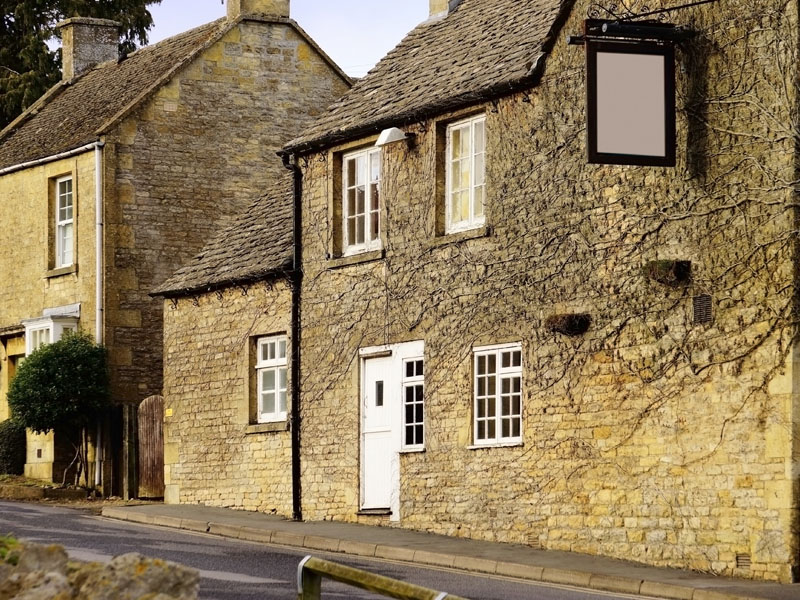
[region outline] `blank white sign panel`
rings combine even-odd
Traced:
[[[597,152],[602,153],[662,157],[666,155],[665,57],[660,55],[601,52],[597,52]]]

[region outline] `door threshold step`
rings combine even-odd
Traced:
[[[373,508],[371,509],[362,509],[357,512],[357,515],[362,516],[390,516],[392,513],[391,509],[385,508],[387,509],[377,508]]]

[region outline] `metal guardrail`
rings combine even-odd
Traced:
[[[320,600],[322,583],[324,578],[369,591],[388,597],[403,600],[466,600],[462,598],[372,573],[310,556],[306,556],[298,565],[297,581],[298,585],[298,600]]]

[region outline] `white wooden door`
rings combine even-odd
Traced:
[[[399,384],[397,380],[399,374],[394,372],[394,362],[392,356],[365,359],[364,364],[362,396],[362,509],[389,509],[391,505],[393,481],[393,463],[396,453],[394,440],[397,423],[397,407]]]

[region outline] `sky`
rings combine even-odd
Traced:
[[[413,28],[428,17],[430,0],[291,0],[291,16],[344,71],[354,77],[361,77],[390,50]],[[154,19],[154,26],[149,33],[149,42],[153,43],[224,16],[226,12],[224,0],[162,0],[161,5],[151,5],[149,9]]]

